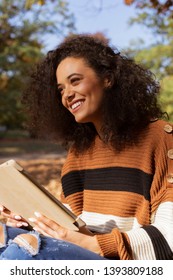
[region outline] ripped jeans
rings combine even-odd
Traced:
[[[35,231],[29,231],[22,229],[9,227],[4,224],[0,224],[1,241],[0,244],[0,260],[104,260],[104,258],[90,251],[80,247],[71,243],[49,237],[44,236],[39,234]],[[32,243],[27,241],[30,240],[24,237],[32,237],[35,242],[35,246],[32,246]]]

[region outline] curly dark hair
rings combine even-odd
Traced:
[[[38,64],[33,72],[28,86],[24,92],[22,100],[28,113],[29,129],[36,135],[60,141],[68,145],[73,143],[74,148],[79,152],[86,150],[93,142],[97,133],[93,124],[89,123],[82,124],[76,122],[73,115],[62,105],[61,96],[57,89],[56,70],[60,62],[67,57],[72,57],[83,58],[102,80],[109,77],[110,85],[105,91],[104,95],[103,110],[103,122],[102,131],[105,136],[105,141],[109,140],[113,148],[120,150],[129,145],[137,142],[141,131],[150,123],[151,119],[160,118],[164,115],[158,103],[157,96],[160,90],[160,86],[151,72],[120,53],[120,52],[110,46],[104,41],[89,34],[72,35],[67,38],[53,51],[49,51],[44,59]]]

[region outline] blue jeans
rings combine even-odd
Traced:
[[[90,251],[68,242],[48,237],[41,235],[34,231],[28,231],[20,228],[16,228],[8,227],[3,224],[5,240],[5,244],[0,244],[0,260],[104,260],[104,258]],[[36,252],[32,252],[32,250],[27,250],[26,248],[28,244],[27,243],[25,248],[25,246],[19,246],[17,243],[13,242],[13,239],[21,234],[31,234],[37,237],[38,241],[38,249]]]

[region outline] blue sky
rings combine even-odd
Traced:
[[[141,38],[145,40],[147,46],[153,39],[152,34],[145,28],[139,25],[131,26],[128,25],[128,20],[137,14],[137,10],[135,9],[133,5],[127,7],[124,3],[124,0],[68,0],[69,4],[70,11],[74,14],[76,20],[75,22],[76,28],[78,33],[86,33],[84,32],[94,33],[99,31],[104,33],[110,40],[111,44],[122,50],[130,45],[130,42]],[[54,40],[51,40],[48,48],[50,49],[55,47],[55,43]],[[57,40],[56,43],[57,46]]]

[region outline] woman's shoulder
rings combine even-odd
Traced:
[[[151,148],[149,149],[162,149],[164,145],[169,146],[173,146],[173,125],[169,122],[165,120],[161,119],[157,119],[150,121],[150,122],[145,129],[143,129],[140,135],[138,143],[140,143],[138,144],[144,148],[149,147]]]
[[[161,149],[166,146],[171,147],[173,148],[173,125],[171,122],[164,120],[154,120],[156,121],[151,121],[148,127],[148,131],[147,136],[150,140],[150,144],[151,142],[153,146],[154,144],[157,148],[160,147],[159,149]]]
[[[165,132],[168,134],[172,134],[173,132],[173,125],[172,123],[165,120],[159,119],[155,119],[157,120],[151,120],[151,121],[149,125],[149,130],[156,132],[158,131],[158,133],[163,134],[165,134]]]

